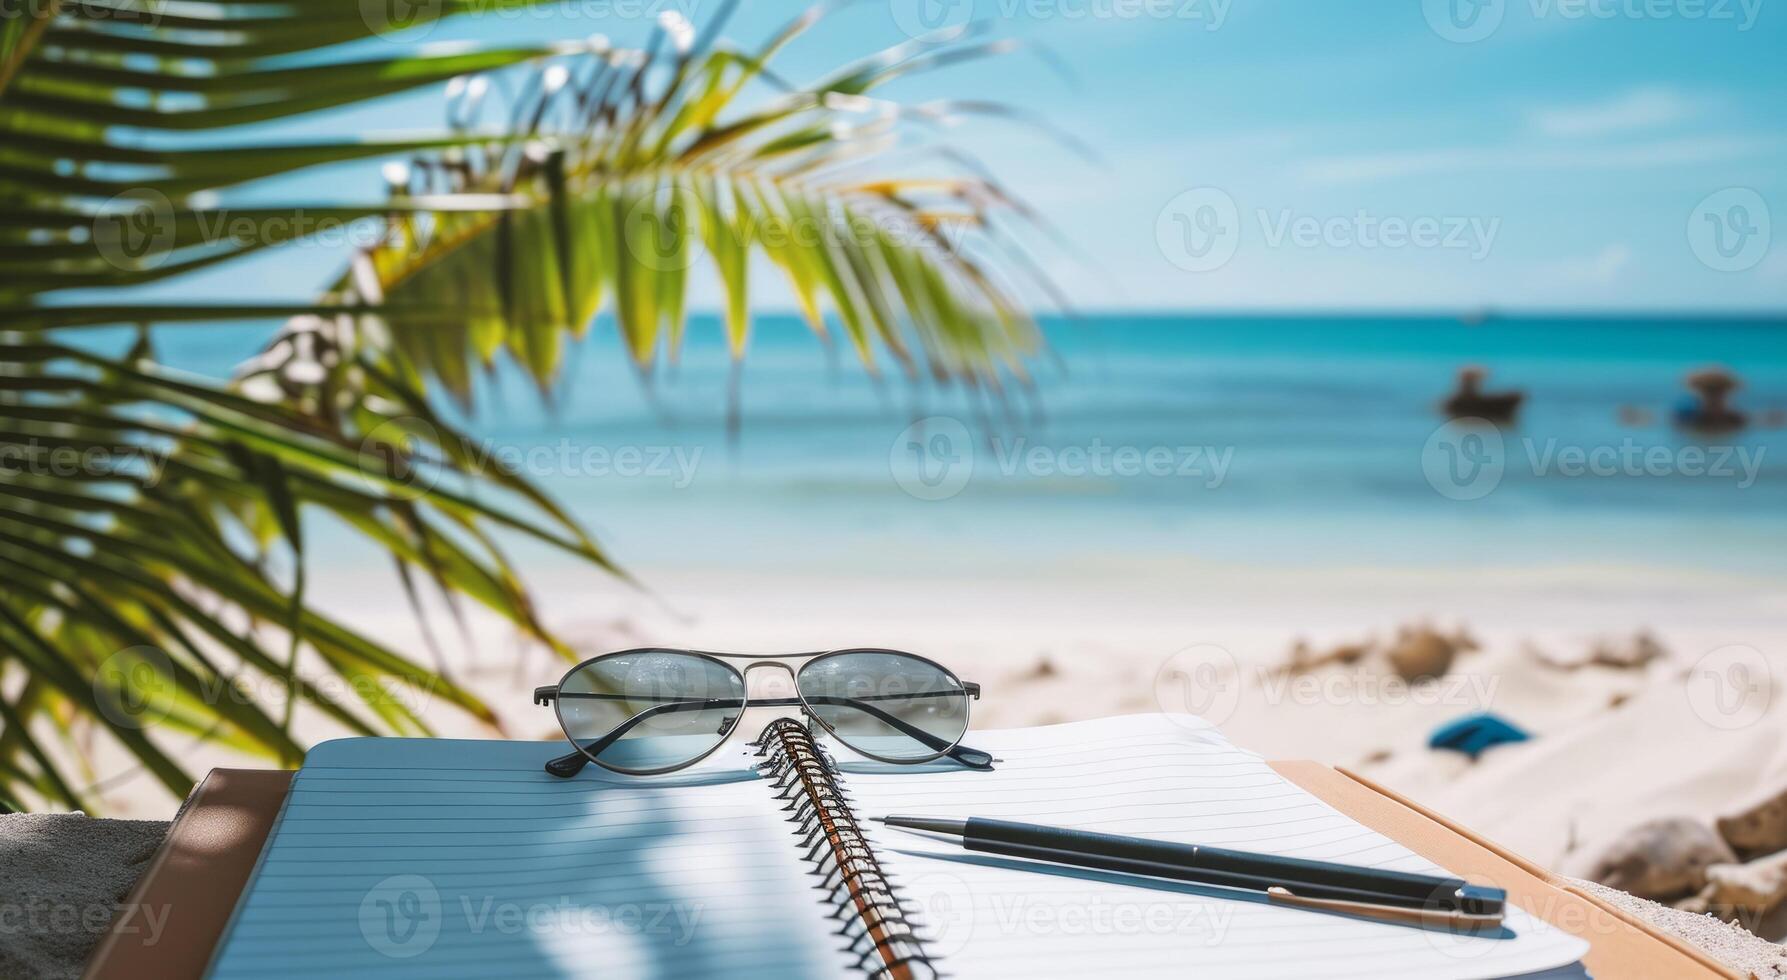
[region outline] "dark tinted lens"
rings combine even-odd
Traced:
[[[895,652],[866,650],[835,653],[812,661],[798,672],[798,687],[809,708],[849,747],[870,756],[896,761],[918,761],[938,756],[960,740],[967,728],[968,697],[960,682],[941,668],[910,655]]]
[[[676,651],[647,650],[616,654],[584,664],[564,679],[558,691],[557,710],[566,734],[579,748],[605,766],[625,771],[648,772],[672,768],[697,759],[719,744],[737,721],[744,705],[745,687],[741,674],[719,661]]]

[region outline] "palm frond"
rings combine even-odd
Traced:
[[[175,794],[192,781],[162,740],[182,732],[290,763],[302,750],[290,732],[296,703],[351,732],[425,733],[430,725],[391,689],[410,684],[487,722],[495,717],[470,691],[313,609],[305,592],[307,514],[328,513],[393,558],[407,599],[420,611],[419,582],[489,609],[550,650],[570,651],[542,621],[497,537],[521,535],[626,578],[572,517],[532,483],[491,463],[433,407],[434,389],[470,406],[477,374],[512,358],[549,393],[571,344],[608,313],[643,370],[681,351],[692,275],[719,278],[728,346],[736,359],[750,348],[752,263],[768,259],[818,335],[840,331],[871,371],[890,359],[909,375],[998,388],[1040,343],[1017,289],[1035,267],[997,226],[1035,217],[964,155],[934,151],[925,167],[900,163],[923,127],[1004,110],[974,102],[906,107],[878,96],[895,79],[1008,50],[974,36],[904,42],[803,85],[781,78],[770,62],[831,9],[812,8],[750,52],[719,41],[731,2],[701,30],[667,16],[640,50],[595,40],[531,46],[397,45],[371,58],[359,42],[387,31],[352,5],[301,2],[245,8],[223,0],[64,0],[0,22],[0,576],[0,799],[91,805],[66,743],[78,728],[105,732]],[[145,302],[137,290],[305,238],[317,224],[373,223],[380,234],[313,302],[267,303],[220,295]],[[446,124],[423,136],[283,140],[281,122],[449,81]],[[154,324],[280,323],[261,355],[228,380],[186,376],[157,361]],[[304,170],[389,160],[387,185],[308,202],[281,198],[279,180]],[[107,325],[138,329],[128,351],[67,339],[69,332]],[[427,15],[456,17],[474,4],[448,0]],[[282,706],[257,695],[269,684],[290,693]]]

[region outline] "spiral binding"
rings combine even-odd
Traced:
[[[826,901],[835,908],[829,917],[842,923],[836,934],[846,941],[845,951],[856,957],[855,966],[872,977],[905,980],[937,976],[937,972],[858,824],[847,793],[839,786],[836,767],[805,726],[791,718],[779,718],[766,726],[755,745],[764,761],[756,767],[769,778],[779,800],[783,801],[806,861],[813,865]]]

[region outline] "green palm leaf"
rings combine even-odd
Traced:
[[[1006,50],[970,36],[909,41],[800,86],[777,76],[769,63],[830,9],[816,6],[752,52],[718,41],[731,2],[701,31],[668,17],[639,51],[595,41],[531,46],[353,46],[386,30],[352,6],[308,0],[247,8],[219,1],[68,0],[0,21],[0,570],[0,801],[91,805],[76,741],[96,730],[125,747],[169,791],[184,794],[192,780],[166,739],[198,736],[289,765],[303,750],[291,733],[296,707],[355,733],[428,733],[430,727],[395,690],[407,685],[492,724],[496,717],[469,690],[315,610],[304,593],[306,515],[330,514],[391,556],[407,598],[420,614],[422,585],[491,610],[549,649],[571,653],[541,619],[498,539],[528,537],[626,579],[569,514],[529,481],[493,465],[433,407],[437,390],[470,408],[476,375],[508,357],[550,393],[569,345],[607,314],[642,369],[680,353],[692,277],[717,276],[729,349],[739,359],[749,351],[751,263],[766,260],[782,274],[813,332],[841,331],[870,371],[891,360],[909,375],[998,388],[1038,346],[1037,328],[1013,291],[1034,266],[995,227],[1029,214],[966,157],[914,140],[915,129],[959,115],[1008,115],[980,102],[903,107],[876,94],[893,79]],[[350,222],[375,222],[383,231],[313,303],[263,303],[220,297],[144,301],[136,291]],[[433,135],[303,141],[279,136],[284,120],[449,81],[449,122]],[[234,380],[189,377],[157,363],[154,325],[169,322],[263,324],[286,323]],[[280,177],[383,158],[389,185],[325,200],[281,200]],[[136,326],[129,350],[68,339],[90,327]],[[473,4],[449,0],[424,14],[457,17]],[[258,694],[270,685],[289,693],[279,705]]]

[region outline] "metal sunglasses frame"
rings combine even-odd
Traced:
[[[969,705],[981,696],[980,684],[962,681],[953,671],[931,659],[905,651],[887,648],[857,647],[788,654],[743,654],[660,647],[640,647],[606,653],[580,662],[569,669],[558,684],[535,688],[532,699],[536,705],[552,704],[559,726],[576,751],[546,762],[546,771],[563,779],[577,775],[590,761],[613,772],[629,775],[658,775],[685,769],[712,755],[730,739],[747,707],[800,707],[802,712],[854,752],[876,761],[905,765],[925,764],[947,756],[970,769],[991,769],[992,755],[960,744],[967,730]],[[570,733],[561,709],[564,698],[586,696],[560,692],[571,675],[609,658],[646,653],[670,653],[710,661],[738,677],[742,692],[735,705],[729,697],[722,707],[737,709],[738,715],[714,745],[699,755],[674,765],[649,769],[637,769],[605,763],[595,756],[658,708],[708,710],[711,701],[669,702],[641,712],[598,741],[601,747],[590,752]],[[815,711],[800,687],[800,671],[824,659],[849,654],[888,654],[912,659],[936,669],[960,688],[965,697],[963,734],[938,748],[942,739],[917,729],[857,698],[841,699],[936,750],[932,755],[916,758],[891,758],[866,751],[852,744]],[[777,667],[787,672],[793,682],[795,698],[750,699],[746,675],[758,667]],[[728,661],[750,661],[741,668]],[[797,668],[788,661],[805,661]]]

